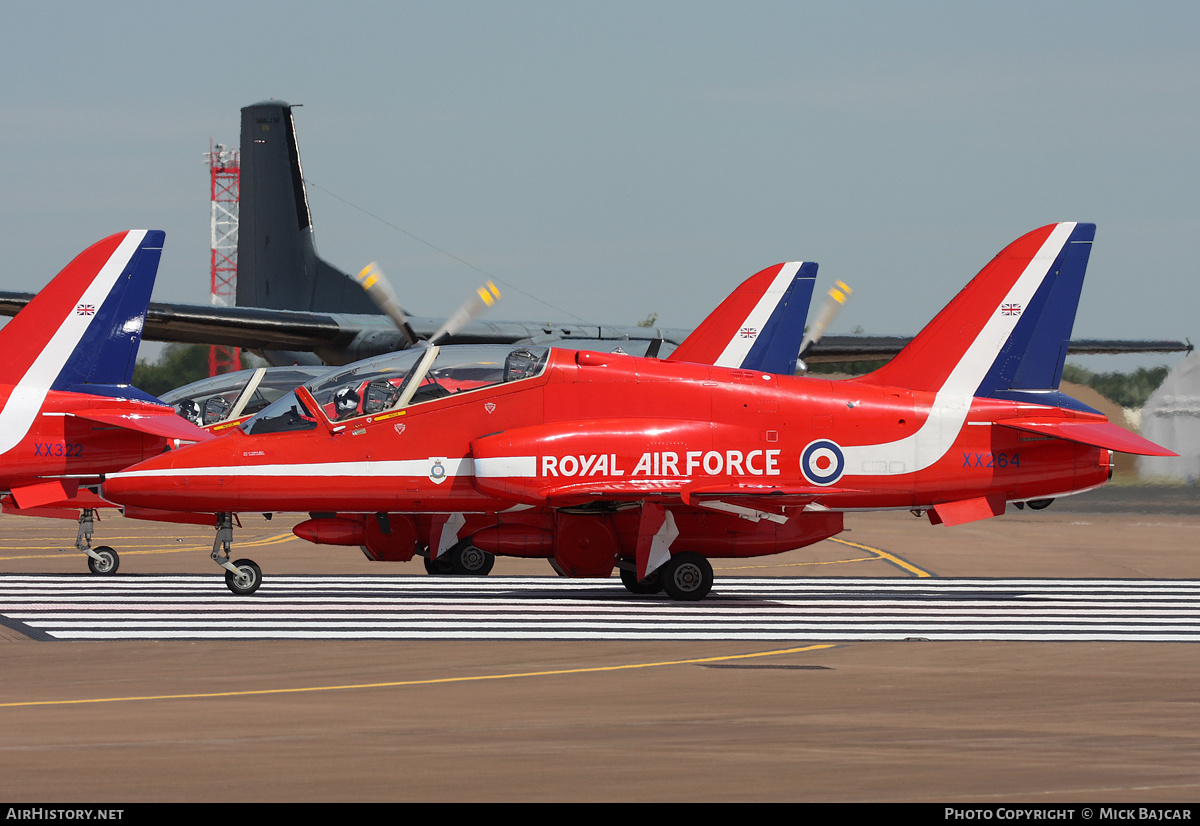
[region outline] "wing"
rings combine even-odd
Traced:
[[[1151,456],[1173,457],[1177,454],[1110,422],[1090,421],[1054,420],[1000,420],[995,424],[1018,430],[1080,443],[1124,453]]]
[[[74,410],[60,415],[83,419],[104,426],[125,429],[156,436],[190,442],[205,441],[214,437],[211,433],[178,416],[172,408],[164,407],[157,410],[153,409],[133,411],[109,409],[90,409]]]

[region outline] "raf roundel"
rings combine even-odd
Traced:
[[[842,450],[838,444],[828,439],[821,439],[811,442],[802,453],[800,461],[801,470],[806,478],[813,484],[823,486],[832,485],[840,479],[845,469],[845,460]]]

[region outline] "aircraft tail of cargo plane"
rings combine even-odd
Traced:
[[[241,136],[237,300],[238,307],[375,315],[381,314],[365,293],[346,273],[321,258],[316,251],[311,214],[299,153],[291,106],[281,101],[265,101],[241,109]]]

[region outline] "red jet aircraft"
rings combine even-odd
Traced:
[[[86,487],[97,485],[102,474],[128,467],[182,442],[209,438],[209,434],[174,415],[174,410],[129,385],[165,236],[162,230],[121,232],[96,243],[79,255],[0,331],[0,462],[0,491],[8,491],[4,504],[30,514],[62,515],[56,509],[69,508],[72,519],[80,509],[77,547],[88,555],[92,572],[115,573],[120,560],[111,547],[90,548],[94,508],[107,505]]]
[[[235,594],[255,591],[262,575],[252,560],[229,561],[232,512],[309,511],[315,516],[295,529],[300,536],[333,544],[362,544],[378,558],[409,559],[419,546],[436,544],[447,527],[474,547],[496,554],[548,558],[563,575],[607,577],[616,565],[628,590],[644,593],[663,589],[675,599],[702,599],[712,587],[711,557],[754,557],[799,548],[841,532],[846,510],[905,509],[927,514],[932,523],[953,525],[1003,514],[1007,503],[1037,502],[1098,487],[1111,476],[1113,452],[1172,455],[1057,390],[1095,228],[1090,224],[1062,223],[1042,227],[1009,244],[892,362],[860,379],[834,381],[720,366],[542,347],[429,347],[352,365],[299,388],[222,438],[168,453],[106,478],[103,497],[139,507],[218,513],[214,554]]]

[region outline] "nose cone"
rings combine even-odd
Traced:
[[[168,452],[114,474],[107,475],[101,486],[101,496],[106,500],[122,505],[147,508],[199,512],[237,511],[237,486],[228,472],[230,451],[227,437]]]

